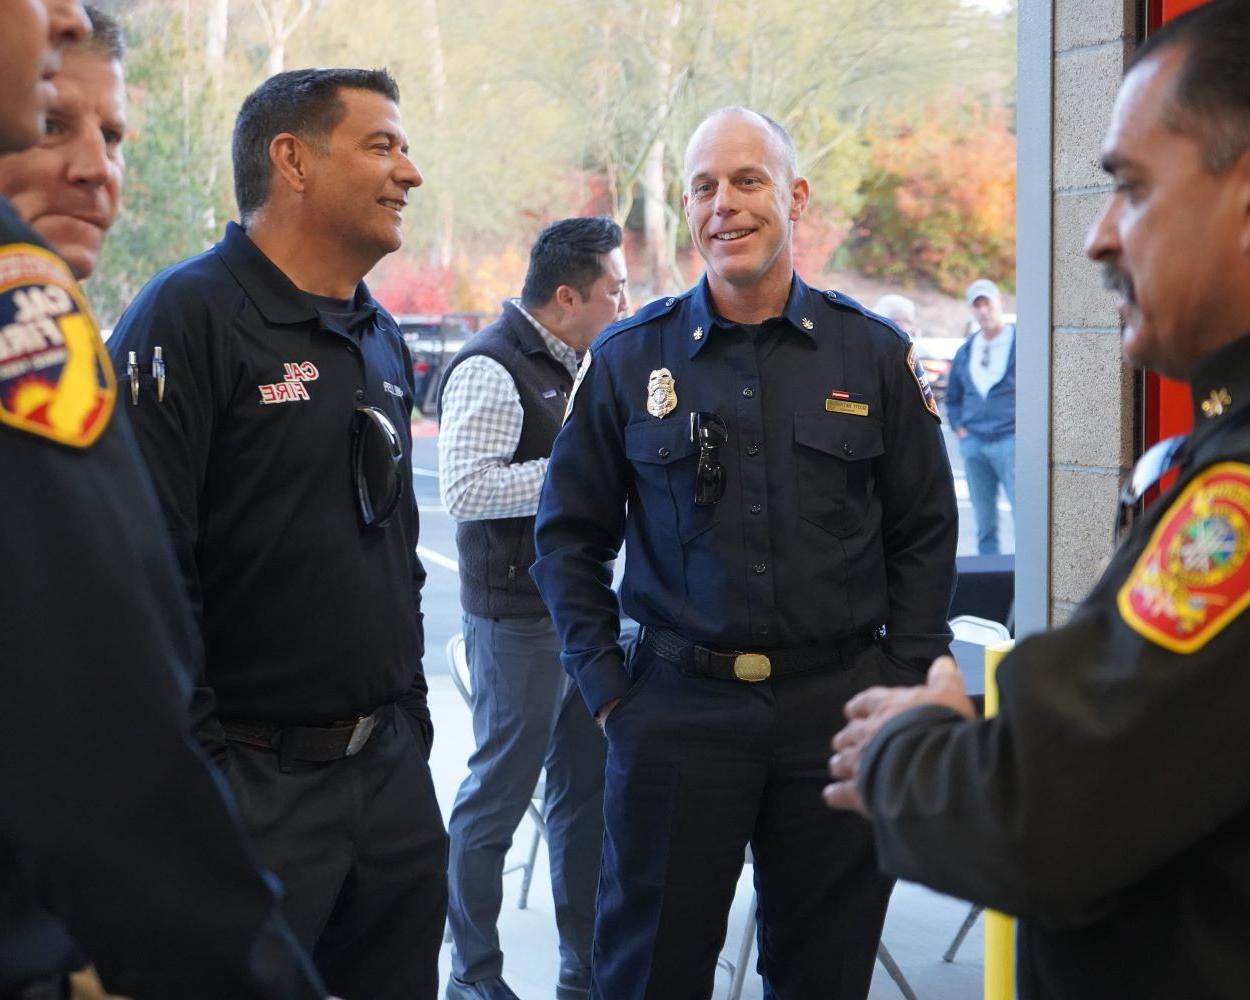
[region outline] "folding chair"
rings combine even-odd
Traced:
[[[504,875],[519,871],[523,872],[518,905],[520,909],[526,909],[539,843],[547,837],[547,830],[542,810],[545,799],[545,777],[540,777],[527,807],[527,812],[534,824],[534,832],[525,861],[508,866],[503,871]],[[449,639],[446,648],[447,661],[453,683],[468,706],[472,711],[472,687],[463,634],[457,633]]]

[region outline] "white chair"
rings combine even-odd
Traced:
[[[534,832],[525,861],[511,865],[503,870],[504,875],[519,871],[523,872],[518,905],[520,909],[526,909],[539,843],[548,835],[542,810],[545,799],[545,779],[541,775],[526,809],[534,825]],[[467,705],[472,711],[472,687],[463,634],[457,633],[448,640],[446,651],[447,660],[452,681]]]
[[[955,640],[985,646],[1011,640],[1012,636],[1007,627],[1001,623],[972,615],[960,615],[949,622]]]
[[[986,619],[969,615],[963,615],[952,619],[949,623],[956,641],[965,642],[983,647],[1011,640],[1011,633],[1005,625]],[[949,963],[953,962],[961,945],[983,911],[983,907],[978,904],[972,904],[966,917],[943,955],[943,961]]]
[[[744,928],[739,944],[736,961],[722,956],[718,957],[717,964],[728,972],[731,978],[730,988],[727,994],[727,1000],[740,1000],[744,986],[748,966],[755,942],[758,902],[757,894],[753,889]],[[877,958],[906,1000],[918,1000],[908,981],[883,942],[878,943]],[[753,864],[752,853],[749,844],[746,853],[746,864]]]

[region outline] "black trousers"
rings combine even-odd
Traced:
[[[435,1000],[438,992],[438,959],[446,912],[446,836],[427,761],[428,751],[416,727],[397,706],[380,722],[365,747],[354,756],[328,763],[290,762],[290,773],[282,773],[274,751],[230,742],[227,774],[264,864],[280,878],[285,887],[284,913],[301,943],[306,946],[331,993],[355,1000]]]
[[[645,647],[636,647],[629,667],[635,684],[607,719],[609,746],[605,794],[605,839],[593,957],[593,997],[597,1000],[705,1000],[712,994],[716,960],[725,940],[728,913],[748,842],[752,846],[759,903],[759,969],[765,980],[765,997],[786,1000],[861,1000],[868,995],[875,955],[893,881],[878,872],[869,823],[857,815],[829,810],[822,802],[832,735],[843,725],[842,705],[854,694],[871,685],[918,683],[920,675],[891,663],[875,645],[843,665],[755,684],[691,676]]]

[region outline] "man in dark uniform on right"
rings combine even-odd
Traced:
[[[1250,7],[1241,0],[1218,0],[1173,22],[1140,50],[1119,94],[1102,158],[1117,187],[1090,233],[1087,250],[1120,294],[1125,359],[1191,384],[1196,429],[1183,444],[1163,442],[1139,461],[1121,508],[1143,493],[1169,464],[1179,464],[1179,480],[1133,524],[1098,583],[1064,627],[1024,640],[999,668],[1000,715],[975,722],[952,660],[935,663],[926,688],[866,691],[846,707],[851,721],[835,739],[829,804],[863,811],[874,817],[877,847],[887,871],[1019,915],[1019,992],[1024,1000],[1139,1000],[1143,998],[1240,1000],[1250,986],[1250,730],[1244,717],[1250,694],[1250,403],[1250,65]]]
[[[792,232],[809,199],[791,138],[779,124],[749,109],[727,108],[708,117],[693,134],[686,155],[686,215],[693,241],[708,266],[705,279],[683,295],[657,301],[601,336],[586,356],[551,458],[537,518],[535,578],[562,638],[563,662],[606,731],[605,836],[592,963],[592,996],[601,1000],[674,1000],[709,996],[746,847],[752,846],[760,916],[760,963],[768,996],[786,1000],[866,997],[892,882],[878,873],[869,828],[856,817],[828,815],[820,801],[827,747],[826,719],[852,694],[876,683],[919,683],[929,655],[946,652],[956,536],[954,489],[933,399],[906,335],[839,293],[813,290],[793,271]],[[610,564],[626,538],[623,609],[643,626],[640,641],[625,658]]]

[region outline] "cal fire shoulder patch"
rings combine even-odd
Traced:
[[[92,314],[67,266],[53,254],[35,245],[17,244],[0,247],[0,423],[74,447],[85,448],[94,443],[109,423],[116,399],[116,380]]]
[[[1190,654],[1200,649],[1227,627],[1250,602],[1250,465],[1228,462],[1207,468],[1189,484],[1165,514],[1116,599],[1122,618],[1132,629],[1153,642],[1177,653]]]
[[[925,407],[940,423],[941,419],[937,403],[931,387],[928,381],[926,372],[920,360],[917,356],[914,344],[908,347],[907,364],[920,392]]]

